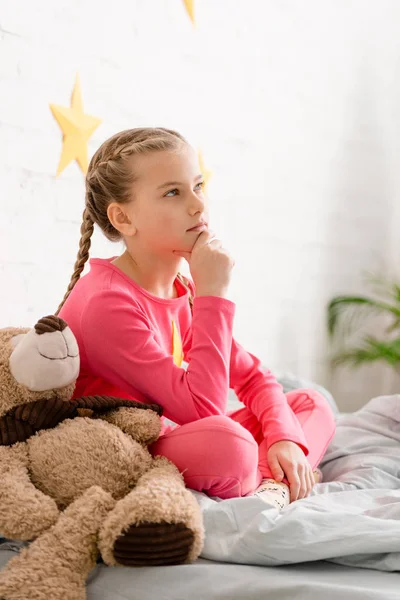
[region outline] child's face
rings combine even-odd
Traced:
[[[175,152],[163,151],[151,153],[147,155],[133,157],[134,169],[138,175],[132,190],[133,200],[125,207],[136,230],[135,238],[140,242],[143,248],[152,251],[169,253],[175,250],[191,251],[202,229],[195,231],[187,231],[202,222],[208,223],[207,203],[203,189],[203,177],[200,170],[196,153],[190,146],[185,145],[181,151]]]

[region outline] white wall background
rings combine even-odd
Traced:
[[[78,245],[84,191],[83,176],[74,163],[57,179],[55,174],[61,151],[61,132],[50,111],[49,103],[68,106],[77,71],[80,75],[85,112],[104,119],[89,143],[90,156],[103,140],[119,130],[131,127],[160,125],[178,129],[202,150],[207,167],[214,172],[209,186],[213,225],[237,259],[231,296],[237,303],[236,338],[275,371],[290,371],[329,385],[344,410],[356,408],[374,394],[392,390],[397,384],[389,372],[379,368],[336,372],[333,377],[328,370],[325,307],[332,294],[363,291],[362,272],[368,270],[391,276],[398,274],[400,193],[400,3],[396,0],[196,0],[197,25],[194,29],[180,0],[56,0],[0,0],[0,325],[33,325],[36,319],[55,310],[68,284]],[[96,233],[92,255],[107,256],[119,251]]]

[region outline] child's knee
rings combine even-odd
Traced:
[[[159,440],[153,447],[153,454],[166,456],[174,463],[183,474],[187,487],[223,498],[230,498],[245,495],[254,489],[259,483],[258,460],[258,445],[249,431],[227,416],[217,415],[202,419],[177,428]]]
[[[258,459],[258,445],[251,433],[241,425],[226,416],[210,417],[209,428],[209,445],[208,450],[215,458],[215,462],[219,464],[222,472],[227,473],[241,482],[247,481],[249,477],[253,477],[257,471]]]
[[[332,436],[336,428],[335,416],[331,407],[328,401],[324,395],[315,389],[297,389],[286,394],[289,404],[296,414],[305,411],[312,413],[312,412],[316,412],[323,421],[325,431],[332,430]]]
[[[303,390],[307,395],[308,401],[313,402],[314,410],[317,410],[324,415],[327,425],[331,424],[334,429],[335,427],[335,417],[332,408],[324,395],[316,390],[311,389]]]

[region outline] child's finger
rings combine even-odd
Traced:
[[[298,499],[299,495],[300,487],[301,486],[299,477],[294,467],[293,466],[290,472],[287,476],[289,481],[290,490],[291,502],[292,502]]]
[[[273,477],[276,481],[280,481],[284,478],[284,473],[276,456],[271,457],[271,458],[269,462],[269,466]]]
[[[308,490],[309,490],[307,495],[311,495],[310,494],[315,484],[315,481],[313,473],[311,469],[310,469],[308,473],[308,477],[309,481]]]

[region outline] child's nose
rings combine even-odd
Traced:
[[[194,193],[192,193],[189,200],[189,211],[191,215],[197,214],[199,212],[203,212],[204,209],[206,204],[204,196],[203,198],[199,196]]]

